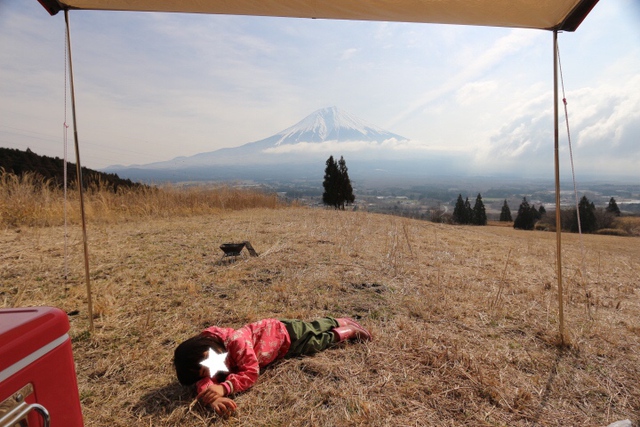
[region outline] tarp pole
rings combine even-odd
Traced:
[[[557,30],[553,30],[553,46],[554,88],[554,152],[555,174],[556,229],[557,257],[556,261],[557,269],[558,298],[559,312],[559,327],[560,341],[562,345],[568,344],[565,338],[563,299],[562,264],[561,241],[561,221],[560,196],[559,150],[558,99],[558,81]]]
[[[70,86],[72,110],[75,149],[76,157],[76,161],[77,181],[78,185],[82,225],[84,255],[85,279],[87,291],[89,322],[89,328],[92,333],[94,330],[92,297],[89,268],[88,245],[86,227],[86,222],[83,191],[83,185],[77,127],[75,94],[73,73],[69,23],[68,10],[65,8],[65,17],[67,37],[67,45],[69,65]]]

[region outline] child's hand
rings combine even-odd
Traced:
[[[232,399],[224,397],[218,397],[211,405],[212,409],[219,415],[225,417],[229,416],[236,410],[237,406],[235,402]]]
[[[205,389],[196,396],[199,399],[205,404],[210,404],[214,402],[218,398],[224,397],[224,393],[225,391],[223,386],[216,384],[212,384]]]

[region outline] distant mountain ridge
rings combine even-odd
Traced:
[[[270,137],[233,148],[225,148],[209,152],[200,153],[192,156],[181,156],[168,161],[158,162],[130,167],[110,166],[104,170],[109,171],[117,171],[131,169],[183,169],[195,167],[241,165],[255,164],[260,165],[289,163],[293,160],[304,161],[307,156],[309,161],[315,161],[319,158],[318,151],[333,151],[342,144],[350,142],[366,142],[372,144],[381,144],[388,140],[405,141],[407,138],[379,128],[335,107],[328,107],[316,111],[292,126]],[[331,148],[324,150],[320,149],[322,144],[332,142]],[[295,159],[291,159],[291,152],[295,152]],[[314,149],[309,149],[310,145],[314,145]],[[327,153],[323,152],[322,157]]]
[[[339,157],[343,155],[347,161],[351,177],[374,175],[379,178],[381,174],[412,175],[443,171],[451,172],[450,160],[434,157],[424,151],[417,153],[406,149],[410,142],[408,138],[380,128],[334,106],[319,109],[288,128],[269,137],[232,148],[225,148],[189,156],[176,157],[172,160],[132,166],[111,166],[104,169],[133,179],[147,181],[229,180],[248,179],[270,180],[285,179],[311,179],[322,175],[324,164],[329,156]]]

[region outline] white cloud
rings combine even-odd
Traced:
[[[460,105],[467,106],[480,101],[486,99],[488,95],[495,91],[499,84],[495,81],[478,81],[468,83],[463,86],[457,91],[455,96],[456,100]]]
[[[269,154],[302,153],[329,153],[338,151],[345,152],[360,152],[365,151],[370,154],[373,151],[387,151],[406,152],[427,151],[431,149],[427,145],[417,141],[403,140],[399,140],[392,138],[379,143],[370,141],[355,141],[339,142],[335,140],[324,141],[320,143],[308,142],[301,142],[294,144],[287,144],[265,149],[264,152]]]
[[[616,86],[608,85],[584,88],[567,93],[569,124],[575,169],[585,174],[597,172],[606,174],[637,175],[640,168],[640,93],[637,89],[640,85],[640,75]],[[521,108],[500,130],[491,136],[488,148],[476,157],[476,164],[491,165],[495,170],[550,171],[553,166],[553,122],[548,96],[540,96]],[[563,104],[560,100],[559,134],[562,169],[567,170],[570,166],[568,139]]]
[[[535,43],[540,38],[540,32],[513,29],[506,35],[495,40],[492,45],[485,49],[479,54],[476,50],[458,59],[460,71],[452,75],[443,82],[412,101],[410,105],[390,120],[388,126],[393,126],[404,120],[410,115],[438,99],[455,91],[479,77],[491,67]]]
[[[345,50],[344,50],[341,56],[341,59],[344,60],[348,60],[353,58],[354,56],[358,51],[359,50],[354,48],[350,48]]]
[[[608,147],[608,151],[620,155],[640,156],[640,134],[638,130],[640,126],[640,90],[640,74],[620,87],[605,86],[594,90],[582,91],[578,100],[579,105],[592,104],[590,116],[581,117],[577,141],[578,147]]]

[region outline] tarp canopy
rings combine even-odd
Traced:
[[[39,0],[51,15],[66,9],[199,13],[330,19],[453,24],[540,29],[564,31],[575,31],[582,21],[599,0]]]

